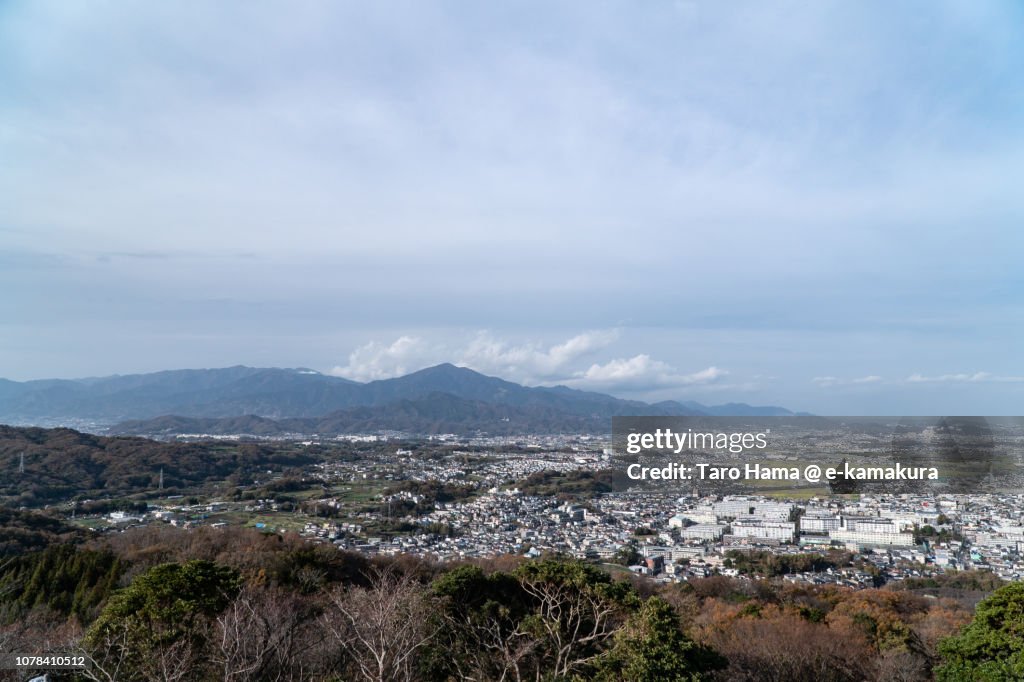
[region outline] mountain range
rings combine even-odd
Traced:
[[[775,406],[760,407],[737,403],[709,406],[694,402],[665,401],[652,404],[564,387],[528,387],[446,363],[394,378],[362,383],[305,369],[234,367],[215,369],[170,370],[155,373],[69,380],[60,379],[19,382],[0,379],[0,422],[27,424],[92,423],[110,428],[111,433],[163,434],[186,433],[241,433],[267,436],[288,433],[332,434],[389,430],[423,433],[484,431],[495,435],[517,433],[608,432],[610,417],[628,415],[677,416],[752,416],[791,415],[791,411]]]

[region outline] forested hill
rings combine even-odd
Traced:
[[[228,443],[162,443],[136,437],[103,437],[62,428],[52,429],[0,426],[0,504],[10,506],[40,506],[66,500],[121,496],[157,488],[163,470],[165,494],[223,480],[232,474],[290,466],[299,466],[316,461],[312,456],[295,447]]]

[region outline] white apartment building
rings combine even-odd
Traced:
[[[718,519],[731,518],[739,519],[748,518],[753,518],[784,521],[788,520],[794,506],[789,503],[758,500],[742,497],[726,497],[725,500],[713,503],[713,511]]]
[[[892,519],[873,517],[848,517],[844,516],[840,527],[829,532],[830,538],[834,541],[850,545],[887,545],[912,546],[915,544],[912,532],[901,532],[900,524]]]
[[[785,542],[791,542],[795,539],[796,523],[785,521],[737,520],[730,524],[731,534],[734,537],[774,540]]]
[[[800,531],[807,533],[825,533],[839,528],[841,524],[840,516],[824,511],[820,511],[812,510],[800,517]]]
[[[702,540],[713,541],[721,538],[726,528],[726,524],[698,524],[682,529],[679,534],[681,539],[688,540]]]

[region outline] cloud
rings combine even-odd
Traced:
[[[911,375],[905,380],[909,383],[977,383],[982,382],[1005,383],[1019,383],[1024,382],[1024,376],[1018,376],[996,375],[988,372],[980,371],[972,373],[954,373],[935,376],[928,376],[917,373]]]
[[[586,371],[579,372],[568,384],[593,388],[636,390],[646,390],[658,388],[672,388],[711,384],[728,373],[714,366],[689,374],[681,373],[667,363],[653,359],[648,354],[640,354],[629,358],[612,360],[604,364],[593,364]]]
[[[418,337],[404,335],[390,343],[371,341],[352,351],[345,366],[334,366],[328,373],[358,381],[369,381],[400,376],[427,366],[447,361],[487,374],[529,385],[547,385],[562,384],[596,390],[643,392],[714,385],[729,372],[714,366],[690,373],[681,372],[671,365],[643,354],[580,366],[584,358],[606,349],[619,338],[619,330],[593,330],[580,333],[564,341],[552,344],[537,342],[515,343],[504,340],[487,331],[479,332],[465,343],[432,343]]]
[[[487,332],[480,332],[458,355],[457,363],[485,373],[494,373],[522,381],[535,382],[566,376],[569,366],[578,359],[606,347],[618,338],[618,330],[586,331],[560,343],[547,347],[535,343],[514,345],[496,338]]]
[[[881,383],[884,379],[878,375],[868,375],[862,377],[851,379],[845,379],[833,376],[820,376],[812,378],[811,382],[822,388],[849,385],[860,385]]]
[[[926,376],[916,373],[909,376],[906,381],[910,383],[954,382],[972,382],[985,380],[989,375],[985,372],[976,372],[972,374],[965,373],[951,374],[946,374],[932,377]]]
[[[347,366],[336,366],[329,371],[330,374],[361,382],[390,378],[418,370],[431,363],[430,356],[436,356],[437,350],[418,337],[402,336],[389,345],[372,341],[354,350],[349,356]]]
[[[597,330],[584,332],[556,344],[547,345],[537,342],[514,344],[498,338],[486,331],[480,331],[466,343],[430,343],[419,337],[404,335],[391,343],[372,341],[357,348],[350,354],[346,365],[333,367],[328,373],[358,381],[369,381],[400,376],[434,364],[448,361],[484,373],[524,383],[533,384],[572,376],[572,364],[579,359],[606,347],[618,338],[618,330]]]

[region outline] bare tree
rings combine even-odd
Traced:
[[[451,638],[446,644],[452,655],[449,660],[458,678],[466,682],[505,682],[510,679],[520,682],[531,666],[535,667],[535,657],[540,648],[541,640],[532,633],[524,630],[521,623],[508,623],[497,614],[485,615],[472,612],[456,614],[445,608],[443,612]]]
[[[102,640],[97,642],[90,648],[81,647],[77,653],[86,659],[86,669],[81,673],[85,678],[94,682],[117,682],[121,677],[121,671],[128,662],[129,643],[128,638],[129,629],[126,627],[104,633]]]
[[[524,590],[537,602],[539,612],[531,624],[538,625],[546,640],[552,658],[549,671],[556,678],[567,677],[594,659],[600,652],[601,646],[615,634],[618,624],[619,605],[600,591],[573,583],[540,579],[521,578],[520,582]]]
[[[36,609],[20,616],[13,622],[0,628],[0,654],[45,654],[76,655],[77,645],[81,637],[81,628],[76,621],[66,620],[58,614],[47,609]],[[0,679],[4,682],[24,679],[24,671],[12,670],[0,670]]]
[[[412,576],[398,573],[392,566],[369,573],[369,587],[352,587],[345,591],[335,591],[331,597],[332,609],[325,615],[324,622],[351,660],[360,677],[369,682],[408,682],[415,677],[414,663],[417,652],[433,638],[434,632],[427,622],[432,611],[430,598]]]
[[[194,678],[202,665],[202,653],[193,639],[185,638],[148,648],[143,655],[139,655],[130,637],[129,630],[125,629],[108,631],[101,642],[89,649],[79,649],[76,653],[86,658],[86,669],[81,672],[82,676],[95,682],[117,682],[142,679],[146,682],[177,682]]]
[[[179,682],[183,680],[195,679],[197,671],[202,669],[202,646],[197,644],[194,638],[181,638],[165,646],[158,647],[143,664],[142,670],[148,682]]]
[[[873,652],[863,637],[854,632],[831,629],[826,624],[810,622],[793,613],[766,613],[758,618],[735,618],[706,629],[704,635],[705,642],[728,659],[729,667],[719,673],[718,679],[741,682],[851,682],[874,679],[871,669]]]
[[[214,662],[220,667],[224,681],[245,682],[252,680],[276,681],[299,679],[312,671],[304,655],[324,641],[323,630],[310,620],[298,596],[279,589],[248,586],[244,588],[232,604],[216,621]]]
[[[926,682],[932,679],[932,674],[930,662],[926,656],[921,653],[905,649],[891,649],[880,652],[875,661],[876,671],[876,679],[882,682]]]

